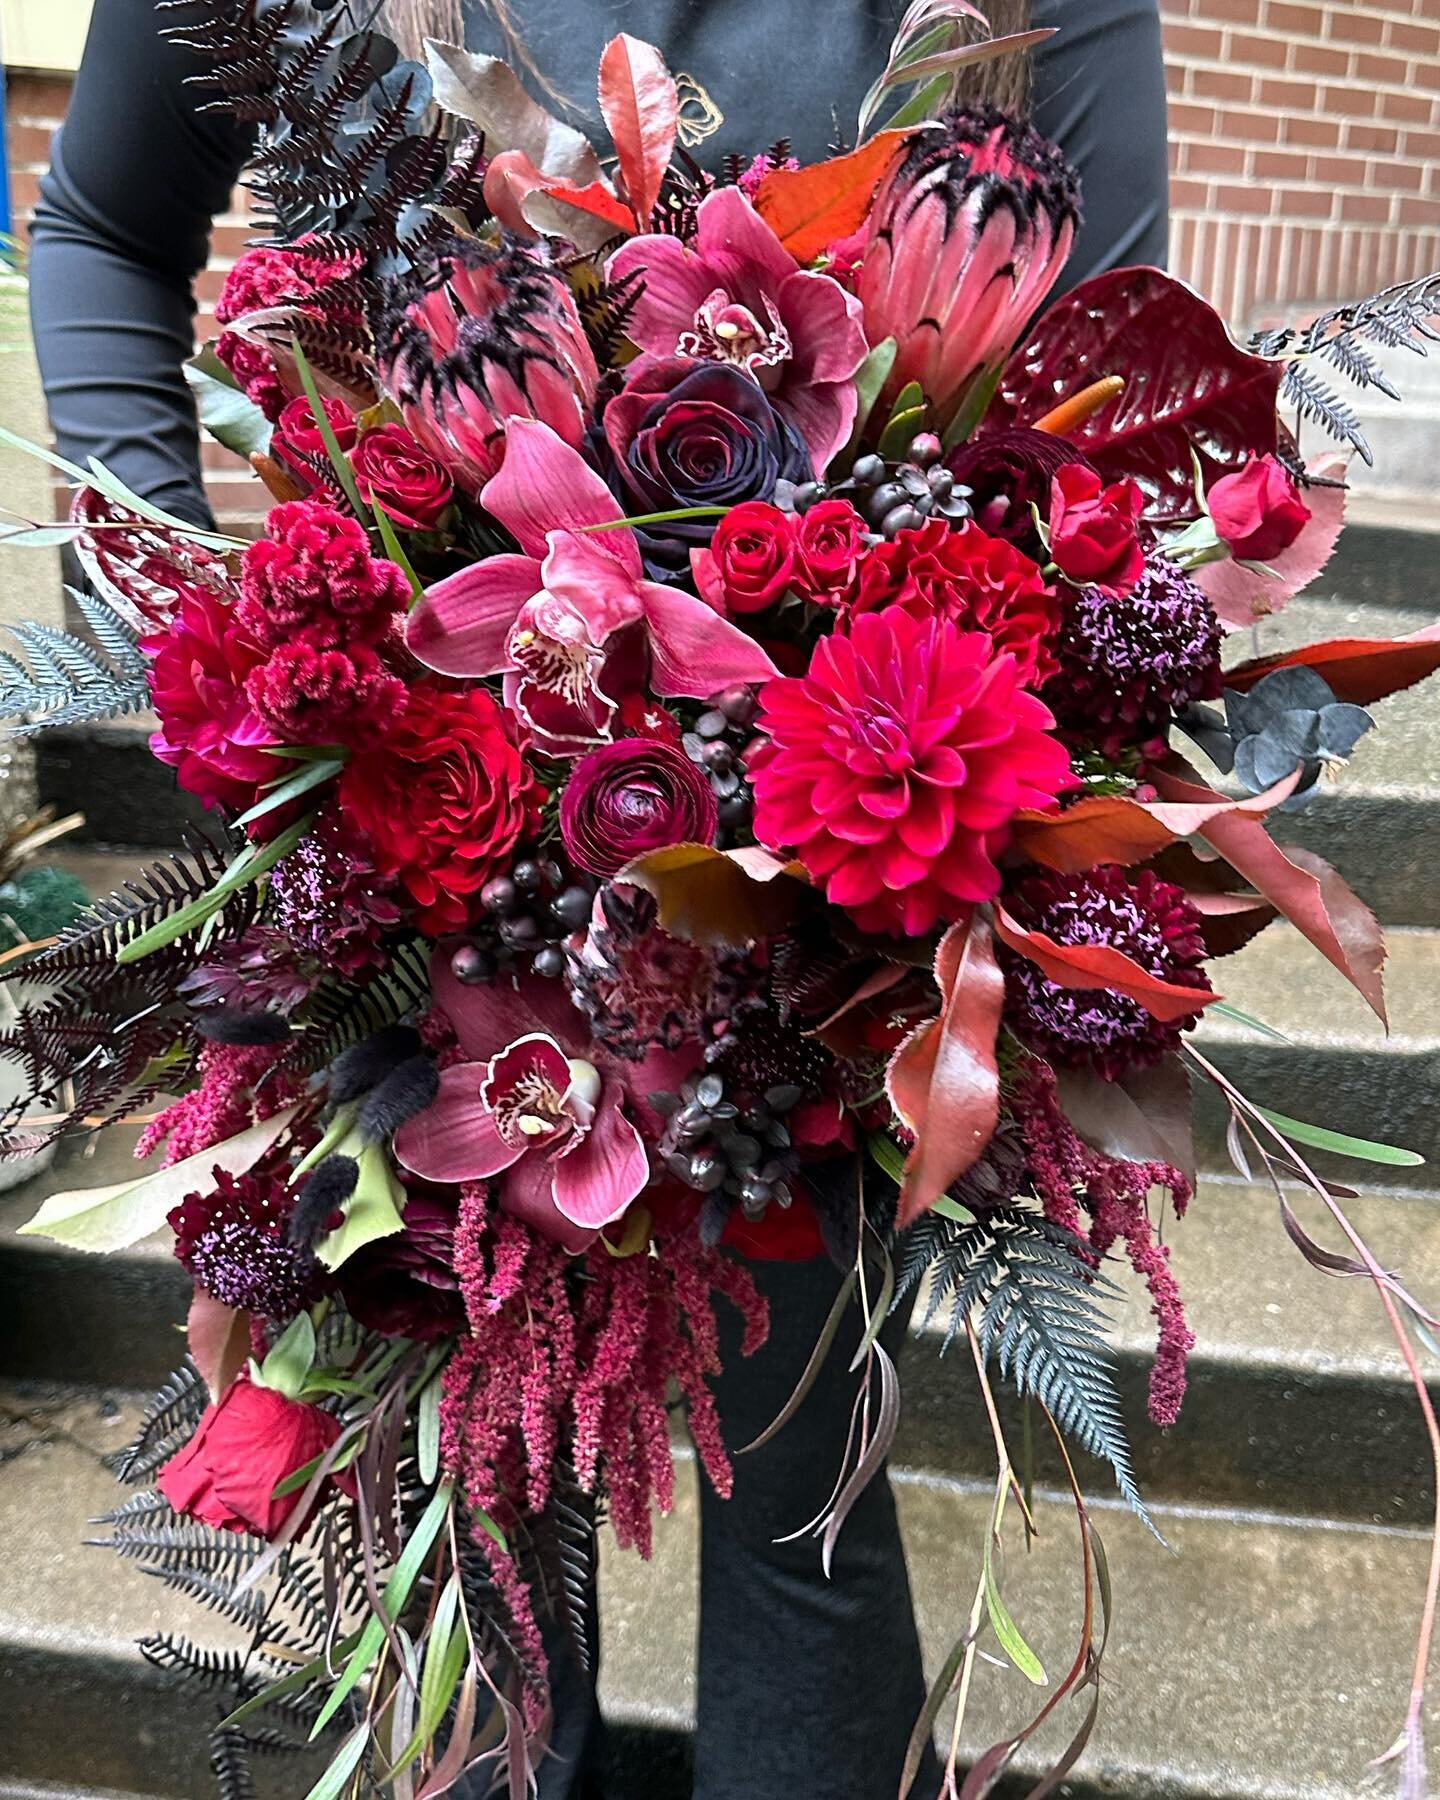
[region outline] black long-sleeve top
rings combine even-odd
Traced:
[[[205,262],[211,221],[223,208],[249,148],[248,134],[227,117],[197,113],[194,56],[162,37],[153,0],[98,0],[67,118],[56,139],[32,233],[31,304],[37,350],[54,429],[62,452],[79,461],[95,455],[144,496],[196,520],[205,518],[196,422],[181,368],[192,347],[193,281]],[[592,93],[600,48],[619,29],[654,42],[713,96],[726,116],[718,147],[754,151],[785,130],[806,160],[823,155],[838,122],[851,127],[864,91],[884,62],[901,4],[887,0],[527,0],[519,10],[530,51],[561,92],[580,99]],[[1086,217],[1066,284],[1108,266],[1165,260],[1167,209],[1165,94],[1156,0],[1034,0],[1033,23],[1061,28],[1035,55],[1034,106],[1038,128],[1060,141],[1082,175]],[[503,50],[481,6],[467,7],[470,48]]]

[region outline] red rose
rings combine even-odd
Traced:
[[[998,649],[1014,655],[1027,685],[1040,686],[1057,668],[1052,647],[1062,623],[1058,599],[1035,562],[1006,540],[991,536],[972,524],[957,530],[937,519],[919,528],[899,531],[894,541],[879,546],[865,559],[854,604],[857,612],[877,611],[896,604],[918,619],[942,618],[964,630],[981,630],[990,636]]]
[[[410,690],[405,711],[397,725],[377,744],[352,756],[341,779],[340,800],[343,820],[362,836],[381,875],[397,877],[416,905],[420,929],[434,936],[463,929],[475,911],[474,897],[490,878],[505,871],[520,840],[538,825],[541,789],[523,755],[510,720],[483,688],[458,692],[437,681],[420,680]]]
[[[454,498],[454,483],[444,468],[403,425],[390,424],[363,433],[350,458],[359,489],[368,503],[381,505],[397,524],[416,530],[432,529]]]
[[[275,1499],[274,1488],[331,1447],[342,1429],[337,1419],[313,1405],[293,1401],[276,1390],[257,1385],[243,1372],[204,1414],[192,1439],[160,1472],[157,1485],[175,1509],[215,1528],[274,1539],[302,1497],[300,1491]]]
[[[1239,472],[1218,479],[1209,491],[1208,502],[1215,528],[1238,560],[1265,562],[1290,548],[1312,516],[1290,474],[1273,455],[1253,457]]]
[[[765,502],[745,502],[728,513],[717,529],[710,548],[725,612],[742,614],[758,612],[776,602],[792,584],[796,573],[796,523],[794,517]]]
[[[1092,468],[1071,463],[1057,471],[1052,482],[1049,528],[1051,557],[1066,577],[1081,586],[1094,586],[1117,597],[1130,591],[1144,571],[1144,556],[1137,529],[1144,498],[1138,484],[1129,479],[1106,486]]]
[[[329,470],[328,450],[309,399],[303,395],[288,402],[281,412],[272,440],[272,449],[281,451],[294,450],[302,459],[316,459]],[[349,450],[356,440],[357,429],[354,414],[346,403],[334,397],[322,397],[323,408],[341,452]]]
[[[718,804],[709,778],[679,749],[656,739],[629,738],[601,746],[585,755],[574,767],[560,803],[560,827],[566,849],[577,866],[602,877],[612,877],[629,862],[648,851],[680,843],[712,843],[718,825]]]
[[[807,599],[839,606],[850,595],[867,548],[866,522],[848,500],[834,499],[814,504],[798,521],[796,544],[800,568],[795,585]]]

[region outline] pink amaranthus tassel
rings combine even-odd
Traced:
[[[165,1168],[231,1138],[258,1121],[272,1117],[299,1096],[300,1084],[293,1078],[283,1076],[257,1087],[284,1049],[283,1045],[242,1046],[208,1043],[198,1056],[199,1086],[163,1110],[143,1131],[135,1150],[137,1159],[147,1159],[162,1142],[167,1142],[162,1163]]]

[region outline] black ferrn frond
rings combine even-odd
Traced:
[[[216,1780],[219,1800],[255,1800],[256,1790],[250,1763],[250,1743],[243,1731],[236,1727],[219,1726],[211,1733],[209,1741],[209,1763]]]
[[[638,268],[616,281],[609,281],[592,261],[586,260],[572,266],[568,272],[581,320],[599,365],[603,368],[617,366],[626,342],[629,326],[644,290],[644,271]]]
[[[204,1691],[217,1690],[229,1692],[242,1687],[246,1679],[245,1657],[239,1649],[213,1650],[192,1644],[186,1637],[156,1634],[140,1640],[137,1646],[142,1657],[153,1666],[174,1675],[187,1686]]]
[[[165,1381],[146,1406],[137,1437],[115,1460],[115,1473],[120,1481],[132,1486],[146,1480],[193,1431],[210,1398],[195,1363],[188,1359]],[[139,1509],[130,1515],[123,1506],[106,1522],[117,1522],[139,1516]],[[153,1503],[156,1496],[137,1497]]]
[[[1279,400],[1293,405],[1301,416],[1312,420],[1337,439],[1351,444],[1367,465],[1373,464],[1373,455],[1356,412],[1312,368],[1303,362],[1293,361],[1287,365],[1279,387]]]
[[[293,1035],[284,1065],[314,1071],[326,1067],[346,1049],[427,1005],[430,997],[428,953],[420,939],[410,939],[392,950],[388,966],[362,986],[351,980],[326,982],[316,991],[299,1016],[299,1028]]]
[[[560,1460],[556,1466],[551,1503],[544,1516],[531,1522],[521,1566],[543,1607],[562,1628],[574,1651],[581,1670],[588,1674],[592,1665],[595,1622],[596,1536],[593,1500],[582,1491],[572,1466]]]

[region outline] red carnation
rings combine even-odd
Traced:
[[[1263,563],[1281,554],[1293,544],[1312,515],[1291,475],[1274,456],[1253,457],[1239,472],[1217,479],[1206,497],[1217,532],[1237,559]]]
[[[182,596],[165,631],[145,640],[143,648],[151,658],[150,690],[159,725],[149,744],[156,758],[176,769],[179,785],[209,806],[250,807],[260,787],[275,778],[283,766],[268,749],[281,741],[258,715],[247,693],[247,679],[266,654],[236,620],[236,609],[198,584]]]
[[[1048,807],[1071,783],[1068,755],[1048,731],[1054,721],[1046,707],[1022,687],[1020,666],[982,634],[893,607],[857,617],[850,635],[822,639],[806,676],[768,683],[759,728],[770,740],[751,761],[758,838],[771,849],[794,849],[832,902],[850,911],[862,929],[919,937],[972,902],[993,898],[1001,886],[995,858],[1007,847],[1010,819],[1023,807]]]
[[[280,504],[266,517],[266,536],[245,550],[239,619],[268,648],[292,642],[299,636],[321,648],[359,640],[378,642],[411,599],[410,583],[398,565],[372,556],[368,537],[358,521],[316,501],[304,500]]]
[[[796,587],[809,600],[838,607],[850,598],[868,547],[866,523],[849,500],[835,499],[815,503],[799,520],[796,544],[799,566]]]
[[[508,866],[518,842],[538,825],[542,791],[518,744],[512,722],[483,688],[458,692],[436,681],[422,680],[411,686],[404,715],[384,740],[350,758],[340,783],[341,815],[365,839],[380,875],[397,877],[419,910],[419,928],[433,936],[462,929],[472,918],[477,891]]]
[[[357,744],[383,734],[405,708],[406,685],[386,669],[372,649],[362,643],[343,648],[321,649],[304,640],[278,647],[265,665],[250,674],[245,688],[259,717],[288,745]]]
[[[989,633],[998,649],[1012,653],[1027,684],[1039,686],[1056,668],[1052,647],[1062,622],[1058,599],[1033,561],[1008,541],[991,536],[970,524],[957,531],[938,519],[899,533],[894,542],[878,545],[862,566],[856,608],[865,612],[898,605],[918,618],[939,617],[964,629]]]
[[[1138,523],[1143,506],[1143,494],[1137,482],[1125,480],[1108,485],[1089,466],[1073,462],[1059,469],[1053,478],[1049,524],[1051,556],[1064,575],[1080,586],[1093,586],[1117,598],[1129,592],[1144,571],[1144,554],[1138,538]]]
[[[397,524],[416,530],[433,529],[454,498],[454,485],[448,473],[403,425],[391,424],[368,431],[360,439],[350,458],[361,495],[373,505],[380,505]]]
[[[648,851],[680,843],[712,843],[718,825],[718,805],[710,780],[681,749],[653,738],[629,738],[598,747],[575,764],[561,802],[560,823],[565,848],[578,867],[601,877],[613,876],[632,860]]]

